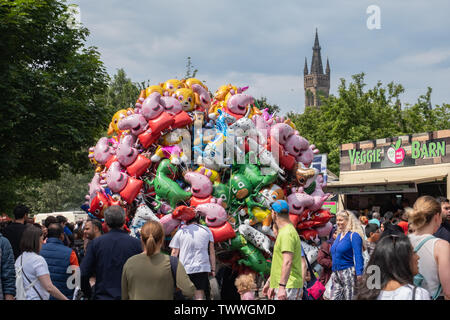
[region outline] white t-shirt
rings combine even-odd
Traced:
[[[198,225],[194,223],[189,225],[184,226],[178,230],[169,245],[172,248],[180,249],[179,258],[185,269],[187,274],[206,272],[211,272],[211,268],[208,251],[209,251],[209,243],[214,241],[212,233],[207,227]]]
[[[378,296],[377,300],[412,300],[414,285],[404,285],[395,290],[391,291],[386,291],[382,290]],[[425,288],[417,287],[415,295],[415,300],[431,300],[431,297],[429,293]]]
[[[16,268],[20,266],[23,257],[22,265],[23,263],[23,273],[27,275],[22,276],[26,293],[26,300],[42,300],[37,293],[36,290],[38,291],[43,300],[49,300],[50,295],[49,292],[42,287],[38,277],[44,275],[49,275],[48,265],[45,259],[41,256],[33,252],[23,252],[17,259],[15,263]],[[34,282],[34,288],[28,286]],[[32,282],[27,281],[27,276],[30,281]]]

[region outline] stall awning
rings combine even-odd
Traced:
[[[448,176],[446,175],[428,176],[417,177],[413,180],[407,177],[378,177],[378,179],[373,179],[369,182],[361,181],[350,181],[346,182],[342,181],[337,181],[329,182],[325,188],[326,192],[337,194],[373,194],[396,193],[413,193],[417,192],[417,184],[429,182],[441,181]]]

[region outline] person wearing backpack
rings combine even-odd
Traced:
[[[73,299],[74,288],[68,285],[69,278],[74,274],[79,265],[77,256],[74,250],[68,247],[63,244],[64,234],[62,226],[58,223],[53,223],[48,226],[48,238],[46,243],[42,247],[40,254],[46,261],[49,268],[51,280],[63,294],[70,299]]]
[[[15,281],[15,277],[14,256],[12,247],[9,240],[0,233],[0,300],[14,300],[14,296],[16,295]]]
[[[430,300],[430,293],[426,290],[420,287],[414,286],[414,277],[418,272],[418,262],[420,258],[414,251],[410,241],[408,237],[402,233],[397,234],[390,234],[379,240],[374,250],[369,259],[368,266],[363,276],[357,285],[355,300]]]
[[[195,287],[189,278],[181,262],[176,261],[177,267],[171,263],[171,259],[179,259],[163,254],[160,250],[165,238],[163,226],[158,222],[154,221],[148,221],[141,229],[141,241],[143,249],[143,253],[132,256],[126,262],[123,268],[121,285],[122,295],[122,300],[170,300],[174,299],[174,290],[177,286],[181,291],[182,295],[188,298],[193,298],[195,291]]]
[[[419,274],[415,276],[415,284],[427,289],[430,293],[433,299],[445,300],[450,300],[450,245],[448,241],[437,238],[433,236],[440,226],[442,221],[440,204],[436,199],[430,196],[423,196],[418,198],[414,204],[413,210],[409,215],[409,224],[413,225],[415,232],[409,235],[410,239],[415,251],[420,257],[419,266]]]
[[[21,239],[20,246],[22,253],[16,260],[15,264],[16,276],[16,300],[49,300],[50,295],[59,300],[68,300],[68,298],[52,283],[47,263],[43,257],[39,255],[43,242],[43,230],[30,224],[24,231]]]

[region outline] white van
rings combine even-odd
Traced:
[[[43,224],[45,220],[48,216],[56,216],[54,217],[61,215],[67,218],[68,222],[71,223],[75,223],[78,221],[84,221],[88,219],[88,215],[83,211],[70,211],[66,212],[60,212],[44,213],[40,213],[33,216],[35,223]]]

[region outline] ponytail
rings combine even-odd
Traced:
[[[415,229],[419,229],[429,224],[433,217],[441,212],[441,207],[438,201],[434,198],[430,196],[422,196],[417,199],[413,206],[413,210],[409,212],[408,217],[408,221],[413,225]]]
[[[165,236],[164,234],[164,230],[162,226],[159,222],[153,221],[148,221],[141,229],[141,238],[145,247],[146,252],[147,256],[151,257],[155,252],[157,248],[158,244],[162,243]]]
[[[146,253],[149,257],[153,255],[156,249],[156,243],[154,237],[150,234],[146,241],[145,245],[146,247]]]

